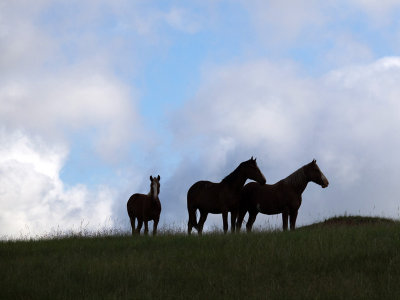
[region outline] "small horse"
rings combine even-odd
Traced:
[[[159,174],[157,178],[150,176],[150,192],[146,195],[137,193],[132,195],[129,199],[127,203],[127,209],[131,224],[132,228],[132,236],[135,232],[135,217],[138,221],[136,232],[139,234],[144,220],[145,225],[144,234],[147,235],[148,233],[148,221],[153,220],[153,235],[156,235],[157,231],[157,227],[161,211],[161,204],[158,196],[160,192],[160,177]]]
[[[287,230],[288,226],[288,215],[290,218],[290,229],[294,230],[299,207],[302,201],[302,194],[307,185],[310,181],[320,185],[322,188],[326,188],[329,184],[328,180],[318,167],[315,159],[310,163],[305,165],[287,177],[272,185],[262,185],[253,182],[245,185],[242,191],[242,196],[240,202],[239,215],[236,227],[239,232],[244,217],[247,212],[249,213],[249,218],[246,226],[247,232],[251,231],[254,222],[258,213],[261,213],[270,215],[282,213],[283,230]]]
[[[199,181],[192,185],[188,191],[187,196],[187,207],[189,216],[188,227],[188,234],[191,234],[192,226],[197,230],[199,235],[202,235],[203,226],[206,220],[208,213],[218,214],[222,214],[224,234],[228,228],[227,216],[229,211],[231,214],[231,231],[235,232],[235,224],[238,212],[241,190],[247,179],[255,180],[261,184],[265,184],[266,180],[264,176],[259,169],[257,165],[256,161],[253,157],[249,160],[241,163],[232,173],[227,176],[219,183],[215,183],[208,181]],[[200,218],[198,224],[196,220],[196,212],[197,208],[200,212]]]

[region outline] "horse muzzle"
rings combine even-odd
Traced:
[[[324,188],[328,187],[329,183],[327,180],[323,182],[321,186],[323,188]]]

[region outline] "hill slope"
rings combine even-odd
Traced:
[[[392,219],[378,217],[362,216],[348,216],[338,216],[327,219],[321,222],[316,223],[309,225],[301,227],[307,229],[316,227],[327,226],[348,226],[361,225],[384,224],[390,224],[394,225],[394,224],[399,222]]]
[[[400,225],[396,222],[372,222],[358,226],[316,226],[291,232],[265,232],[250,234],[209,234],[202,237],[181,235],[162,235],[155,237],[142,237],[118,236],[98,238],[70,238],[38,241],[0,242],[0,299],[26,299],[82,298],[89,299],[108,298],[129,299],[218,299],[319,299],[395,299],[400,293]]]

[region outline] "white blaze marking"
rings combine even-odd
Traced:
[[[153,198],[156,199],[158,195],[157,183],[155,180],[152,182]]]

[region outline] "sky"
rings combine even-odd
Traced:
[[[98,1],[0,0],[0,238],[34,237],[59,232],[99,231],[111,228],[128,231],[130,227],[125,204],[132,193],[149,193],[149,175],[161,176],[160,200],[162,205],[160,227],[187,228],[186,192],[198,180],[220,181],[242,162],[254,156],[268,183],[275,183],[315,158],[331,184],[326,190],[311,182],[304,193],[297,224],[305,225],[337,215],[356,214],[400,218],[399,180],[400,174],[400,2],[393,0],[305,1],[240,1],[152,1],[102,0]],[[280,217],[259,215],[255,224],[261,228],[280,227]],[[222,228],[221,215],[208,215],[207,228]]]

